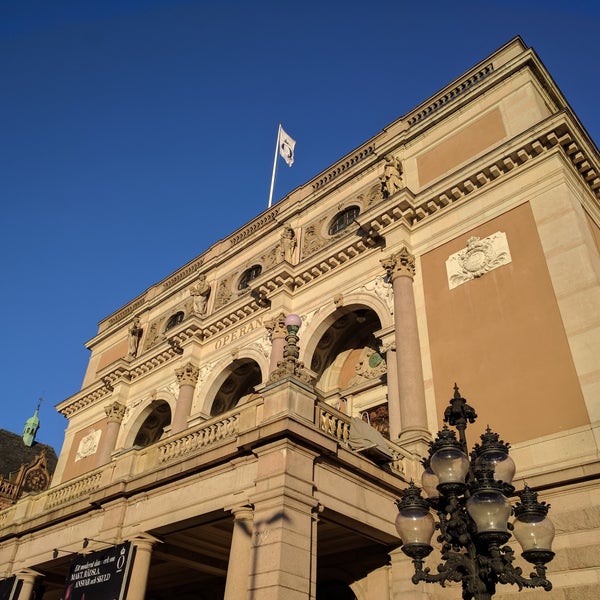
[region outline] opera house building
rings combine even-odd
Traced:
[[[505,522],[500,536],[475,537],[477,552],[490,552],[485,568],[499,580],[494,597],[596,600],[600,593],[600,154],[536,53],[517,37],[242,227],[99,322],[97,334],[86,344],[91,353],[81,390],[56,405],[68,425],[50,488],[28,493],[0,511],[0,598],[19,600],[217,600],[403,599],[488,598],[465,587],[469,570],[449,536],[465,495],[475,498],[473,465],[463,484],[440,484],[417,502],[438,524],[429,546],[399,533],[397,501],[426,486],[422,477],[439,436],[481,448],[491,435],[497,449],[509,450],[516,469],[507,497],[512,524],[525,488],[536,493],[555,533],[545,566],[533,565]],[[519,584],[524,579],[543,573],[553,588]],[[459,399],[469,425],[454,434]],[[434,548],[424,559],[406,548]],[[475,528],[469,516],[464,531]]]

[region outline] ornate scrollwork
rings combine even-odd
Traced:
[[[472,279],[478,278],[492,270],[511,262],[511,257],[505,233],[499,232],[482,239],[474,236],[468,239],[466,248],[450,256],[446,262],[449,286],[452,289]]]

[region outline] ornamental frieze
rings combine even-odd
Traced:
[[[232,275],[226,278],[221,280],[218,285],[216,295],[214,307],[215,310],[223,306],[232,300],[233,292],[231,288],[233,279],[237,274],[237,272]]]
[[[362,286],[361,290],[374,294],[384,302],[388,309],[390,314],[393,314],[393,303],[394,301],[392,284],[386,279],[388,278],[381,276],[383,277],[378,277],[367,283]]]
[[[305,258],[321,249],[327,242],[327,241],[322,232],[323,225],[328,217],[323,217],[317,221],[317,222],[307,226],[305,229],[304,233],[302,249],[302,258]]]
[[[377,202],[383,199],[382,187],[379,183],[373,186],[366,192],[358,195],[357,198],[365,209],[368,208]]]

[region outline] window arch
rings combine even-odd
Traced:
[[[335,235],[345,230],[348,226],[352,224],[360,212],[360,208],[356,204],[345,209],[336,215],[330,224],[328,231],[329,235]]]
[[[216,416],[232,409],[245,397],[253,393],[255,387],[261,383],[262,377],[260,366],[252,359],[245,358],[234,361],[229,368],[229,374],[218,390],[212,403],[210,411],[211,416]]]
[[[184,318],[184,312],[182,311],[178,311],[169,318],[167,322],[165,327],[165,331],[167,331],[182,322]]]
[[[166,401],[160,400],[156,400],[151,403],[148,409],[148,413],[139,429],[133,442],[134,446],[145,447],[156,442],[162,437],[164,430],[171,422],[171,411],[170,406]]]
[[[243,273],[239,281],[238,286],[238,290],[243,290],[247,288],[252,280],[256,279],[262,272],[262,265],[253,265]]]

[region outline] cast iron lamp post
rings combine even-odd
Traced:
[[[509,445],[500,440],[498,435],[488,428],[468,457],[465,431],[468,422],[473,423],[477,415],[461,396],[455,384],[453,397],[444,415],[444,421],[456,429],[459,436],[445,425],[431,445],[421,484],[428,497],[423,498],[418,487],[411,483],[397,502],[399,513],[396,519],[396,528],[402,540],[402,551],[411,558],[415,569],[412,581],[445,584],[449,581],[462,583],[464,600],[490,600],[495,593],[497,584],[515,584],[520,588],[540,587],[549,592],[552,586],[546,578],[546,565],[554,556],[551,546],[555,530],[547,515],[550,506],[537,500],[537,493],[527,487],[517,494],[520,500],[513,509],[507,498],[514,494],[512,482],[516,466],[508,454]],[[524,577],[521,568],[513,565],[514,551],[507,544],[512,532],[521,546],[523,558],[535,566],[529,577]],[[423,561],[433,550],[430,541],[435,529],[439,530],[442,561],[433,575]],[[512,511],[515,516],[513,523],[508,523]],[[437,513],[437,524],[432,514],[431,508]]]

